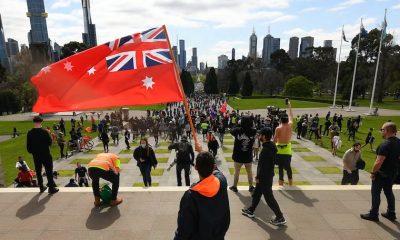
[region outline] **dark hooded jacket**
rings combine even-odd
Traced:
[[[230,224],[230,211],[227,190],[227,182],[225,177],[220,171],[216,170],[213,174],[199,182],[192,185],[190,189],[186,191],[181,200],[180,205],[180,209],[178,215],[178,226],[175,235],[175,240],[184,240],[188,239],[193,240],[223,240]]]
[[[256,177],[259,181],[261,183],[267,183],[271,182],[272,184],[272,180],[274,175],[274,167],[277,150],[276,146],[273,142],[269,141],[270,142],[267,142],[262,145],[262,149],[259,156],[259,161],[257,167],[257,172]]]

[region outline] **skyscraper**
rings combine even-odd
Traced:
[[[28,34],[28,38],[29,46],[32,56],[33,61],[37,64],[44,64],[51,60],[53,54],[52,49],[48,35],[46,19],[48,15],[45,11],[44,0],[27,0],[28,11],[26,14],[30,21],[31,29]]]
[[[17,41],[14,39],[8,38],[6,44],[7,49],[7,53],[9,57],[16,56],[19,52],[19,48],[18,41]]]
[[[332,47],[332,40],[324,40],[323,45],[323,47]]]
[[[205,66],[204,62],[200,62],[200,72],[203,72],[205,70]]]
[[[54,52],[53,50],[54,61],[59,61],[61,58],[61,46],[57,43],[55,41],[54,46]]]
[[[6,45],[4,31],[1,18],[1,14],[0,17],[0,65],[8,71],[12,70],[10,68],[10,63],[9,58],[7,52],[7,47]]]
[[[228,58],[226,55],[222,55],[218,56],[218,69],[224,69],[227,65],[229,59]]]
[[[305,37],[301,38],[300,51],[300,57],[303,58],[307,58],[311,56],[313,52],[314,42],[314,38],[310,36]]]
[[[192,57],[191,62],[192,62],[191,66],[195,68],[197,71],[198,67],[198,61],[197,52],[197,48],[192,48]]]
[[[295,59],[298,58],[298,52],[299,42],[299,38],[297,37],[291,37],[290,40],[289,45],[289,49],[288,54],[291,59]]]
[[[34,43],[48,43],[49,41],[46,18],[48,17],[48,15],[45,11],[44,0],[27,0],[27,4],[28,8],[27,17],[31,18],[30,19],[31,30],[28,34],[28,38],[29,44]]]
[[[177,46],[173,46],[172,49],[176,63],[179,67],[179,58]]]
[[[179,67],[180,65],[181,69],[185,69],[186,67],[186,55],[185,44],[185,40],[179,40]]]
[[[232,51],[231,60],[235,60],[235,48],[232,48]]]
[[[258,58],[257,57],[257,36],[256,36],[254,28],[253,27],[253,32],[251,36],[250,35],[249,44],[249,52],[248,56],[254,59]]]
[[[270,33],[269,27],[268,29],[268,34],[264,37],[263,41],[262,60],[265,65],[271,64],[270,63],[270,58],[272,54],[273,53],[278,50],[280,49],[280,38],[274,38]]]
[[[91,16],[90,11],[90,0],[82,0],[82,5],[84,21],[84,33],[82,34],[83,42],[84,43],[90,48],[96,46],[97,46],[97,42],[96,29],[95,24],[92,24]]]

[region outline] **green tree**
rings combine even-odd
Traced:
[[[63,46],[61,50],[61,59],[68,57],[75,54],[76,53],[83,51],[89,48],[83,43],[78,42],[74,41],[71,41]]]
[[[182,85],[184,89],[185,94],[188,96],[192,93],[194,92],[194,85],[193,80],[190,73],[183,69],[180,75],[181,81],[182,81]]]
[[[212,66],[206,77],[206,80],[204,84],[204,89],[205,93],[212,94],[217,94],[219,93],[217,83],[217,77],[215,71],[215,70]]]
[[[228,94],[238,94],[239,92],[239,85],[236,73],[237,72],[233,71],[231,73],[230,82],[229,80],[229,85]]]
[[[251,96],[253,91],[253,84],[252,82],[250,73],[247,70],[243,83],[241,92],[242,96]]]
[[[4,112],[8,114],[11,113],[16,113],[20,111],[21,109],[20,101],[19,100],[14,92],[10,90],[1,90],[0,93],[0,114],[1,116]]]
[[[284,95],[286,96],[301,97],[312,97],[313,93],[313,86],[314,86],[313,82],[302,76],[298,76],[288,80],[284,87]]]
[[[287,67],[291,62],[291,60],[289,56],[284,49],[280,49],[271,54],[271,60],[270,65],[276,69],[278,71],[286,75],[288,72],[289,68]]]

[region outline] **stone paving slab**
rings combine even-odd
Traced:
[[[117,207],[108,207],[96,208],[92,206],[93,198],[90,188],[62,188],[60,192],[53,196],[37,193],[37,189],[0,189],[0,239],[38,239],[42,240],[53,239],[142,239],[173,239],[180,199],[187,187],[159,187],[150,189],[136,188],[121,188],[120,196],[124,198],[124,203]],[[225,239],[261,239],[302,239],[306,240],[321,239],[355,239],[382,239],[387,240],[400,238],[400,222],[393,223],[383,218],[377,223],[361,220],[359,214],[367,211],[370,206],[370,197],[369,186],[312,186],[308,187],[284,188],[275,188],[274,194],[288,222],[286,227],[275,227],[268,223],[273,214],[262,199],[256,211],[256,218],[250,219],[241,215],[241,209],[249,204],[251,200],[250,194],[241,187],[239,193],[229,192],[231,215],[231,223]],[[400,187],[395,192],[397,207],[400,203]],[[386,203],[384,200],[381,205],[381,212],[385,211]],[[320,190],[323,187],[331,190]]]

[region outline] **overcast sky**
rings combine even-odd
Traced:
[[[92,20],[97,29],[97,39],[99,44],[127,35],[165,24],[167,27],[172,45],[176,45],[177,38],[186,40],[187,60],[192,56],[191,47],[197,47],[199,61],[208,62],[209,66],[217,66],[217,57],[222,54],[226,54],[230,59],[232,47],[236,48],[236,58],[248,54],[249,38],[254,27],[258,40],[258,54],[262,53],[262,39],[267,35],[269,25],[273,36],[281,38],[281,48],[288,50],[289,38],[293,36],[303,37],[309,35],[315,37],[315,46],[322,45],[324,40],[333,40],[334,47],[339,47],[342,24],[344,26],[347,39],[353,38],[358,32],[361,17],[367,30],[381,26],[385,7],[388,11],[388,32],[394,33],[396,42],[400,42],[400,0],[145,0],[91,0],[91,7]],[[82,41],[83,23],[83,15],[80,0],[45,0],[45,8],[49,15],[47,19],[49,38],[61,45],[70,41]],[[0,9],[6,38],[13,38],[22,43],[27,44],[27,33],[30,28],[29,20],[26,16],[27,8],[26,0],[0,0]],[[348,54],[350,44],[346,43],[343,47],[344,55]]]

